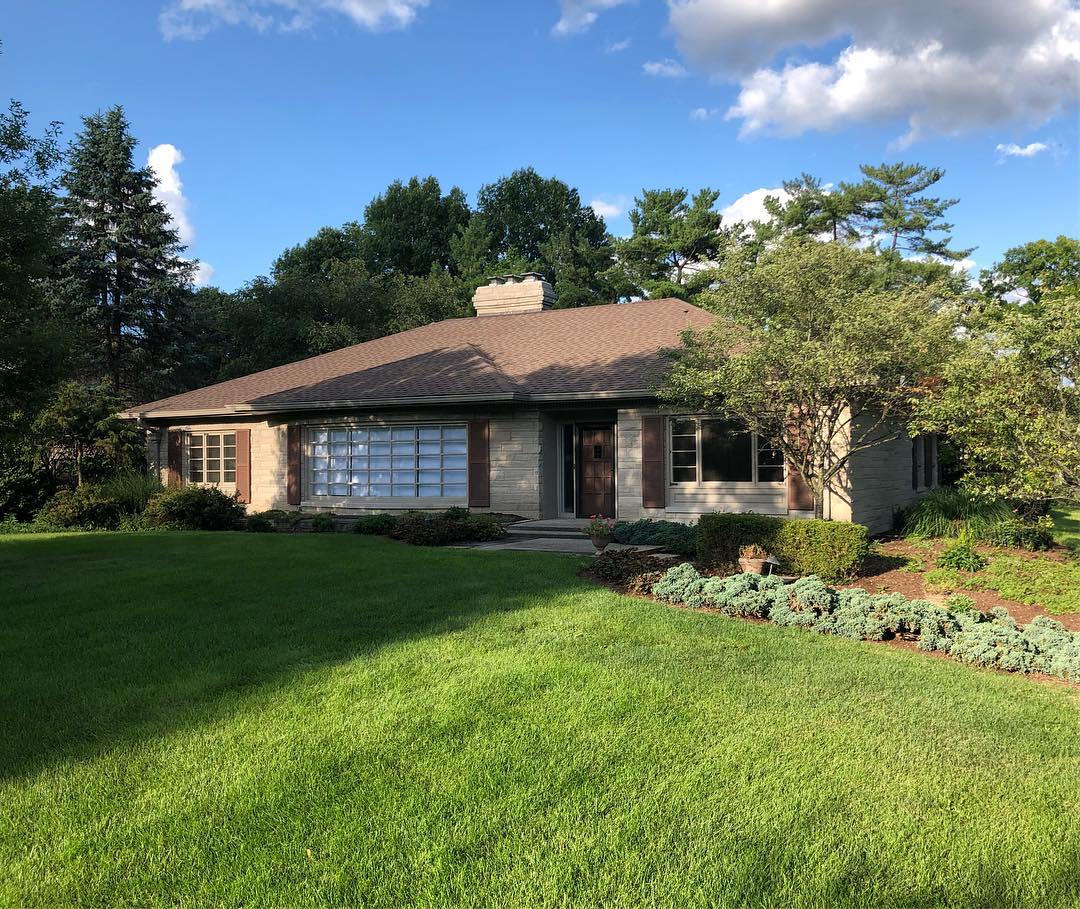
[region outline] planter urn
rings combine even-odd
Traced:
[[[739,557],[738,564],[741,570],[745,573],[754,573],[763,575],[765,566],[770,561],[766,558],[751,558]]]
[[[602,552],[611,542],[611,536],[590,536],[591,541],[598,553]]]

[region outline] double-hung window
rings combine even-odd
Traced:
[[[222,484],[231,484],[236,482],[236,432],[207,432],[205,433],[190,433],[189,438],[189,481],[193,483]]]
[[[784,481],[784,461],[781,452],[766,444],[740,424],[734,421],[716,418],[680,417],[670,419],[671,479],[673,483],[778,483]]]
[[[314,428],[309,431],[311,495],[318,497],[463,498],[467,495],[467,430],[465,424],[441,424],[437,425],[398,425],[355,428]]]

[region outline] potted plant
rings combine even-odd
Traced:
[[[584,529],[584,533],[591,541],[598,552],[602,552],[612,540],[614,521],[594,515]]]
[[[740,548],[740,556],[737,562],[742,572],[749,573],[764,574],[764,568],[769,559],[769,553],[760,544],[749,544]]]

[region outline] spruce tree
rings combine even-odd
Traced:
[[[134,166],[135,141],[121,106],[83,118],[84,127],[70,146],[67,168],[62,177],[67,247],[65,274],[67,290],[77,302],[97,354],[89,368],[104,376],[119,396],[130,401],[173,390],[171,380],[184,354],[176,342],[196,263],[183,259],[183,248],[165,205],[154,197],[155,177],[150,168]]]

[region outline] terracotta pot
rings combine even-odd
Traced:
[[[740,557],[738,560],[738,565],[743,572],[748,573],[764,574],[764,567],[767,561],[767,558],[748,558]]]
[[[601,552],[611,543],[611,536],[591,536],[590,539],[598,553]]]

